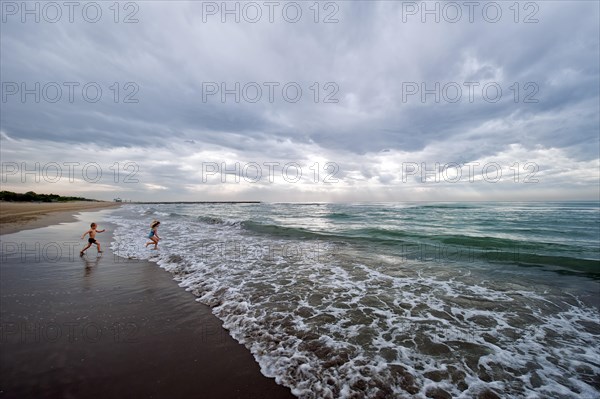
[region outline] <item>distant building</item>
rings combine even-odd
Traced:
[[[116,198],[114,198],[114,202],[122,202],[122,199],[118,197]]]

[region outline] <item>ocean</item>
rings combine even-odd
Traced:
[[[299,398],[379,398],[472,397],[600,398],[600,202],[463,203],[404,203],[301,204],[281,203],[227,204],[176,203],[154,204],[128,204],[114,211],[107,220],[117,225],[111,245],[117,256],[153,261],[173,274],[173,278],[222,320],[228,333],[250,350],[265,375],[290,388]],[[159,235],[162,240],[157,251],[144,247],[153,219],[160,219]]]

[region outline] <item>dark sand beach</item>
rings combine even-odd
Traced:
[[[58,203],[15,202],[10,202],[0,201],[0,234],[9,234],[24,230],[28,230],[67,222],[74,222],[77,220],[74,215],[80,211],[117,207],[122,205],[118,203],[102,201],[95,202],[79,201],[73,201]]]
[[[102,222],[102,217],[107,211],[84,213],[84,220],[0,235],[1,246],[0,287],[1,340],[0,357],[0,396],[7,398],[43,397],[64,398],[179,398],[184,397],[219,398],[293,398],[288,389],[276,384],[274,380],[263,376],[249,351],[230,337],[208,307],[194,301],[193,295],[178,287],[171,274],[152,263],[115,257],[109,247],[113,226]],[[109,231],[97,235],[105,253],[98,257],[95,248],[90,248],[82,259],[77,254],[85,242],[79,238],[89,227],[90,220]],[[38,219],[38,223],[55,222],[60,213]]]

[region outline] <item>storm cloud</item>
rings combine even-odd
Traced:
[[[291,2],[185,2],[147,1],[123,3],[81,2],[71,10],[62,3],[2,2],[1,47],[2,110],[0,120],[3,189],[85,195],[105,200],[118,196],[134,200],[389,201],[410,200],[491,200],[598,199],[600,158],[599,83],[599,3],[593,2],[499,2],[405,2],[375,1]],[[99,165],[103,173],[98,179],[82,174],[86,164]],[[77,164],[70,179],[66,163]],[[56,179],[56,165],[50,163],[61,165],[61,177]]]

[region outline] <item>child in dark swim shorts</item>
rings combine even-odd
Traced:
[[[97,248],[98,253],[102,253],[100,244],[95,238],[97,233],[101,233],[105,231],[104,229],[102,230],[97,230],[97,226],[96,223],[91,223],[90,228],[91,226],[90,230],[86,231],[82,236],[81,239],[84,239],[85,236],[89,234],[88,242],[87,246],[83,248],[80,252],[80,256],[83,256],[84,252],[94,244],[98,247]]]

